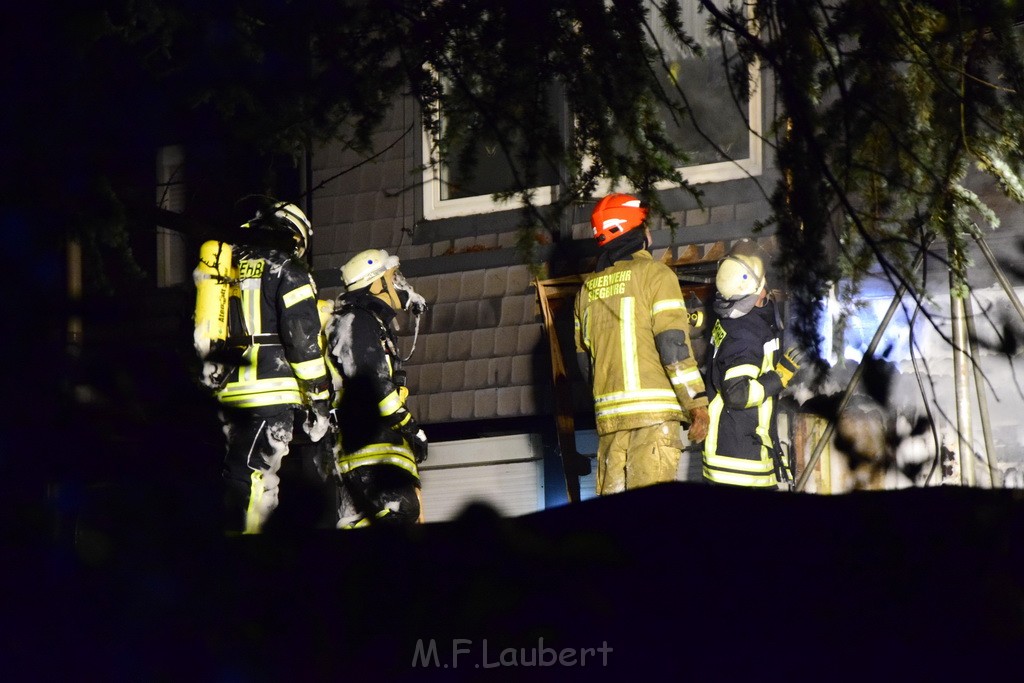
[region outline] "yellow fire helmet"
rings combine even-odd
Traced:
[[[722,317],[737,318],[747,314],[754,306],[761,292],[766,287],[765,270],[762,260],[755,255],[741,254],[731,254],[720,262],[716,276],[717,291],[715,309]]]
[[[398,265],[386,251],[378,249],[368,249],[357,254],[341,267],[341,273],[343,282],[349,291],[357,290],[368,286],[383,276],[390,267]]]
[[[719,265],[716,277],[716,286],[724,298],[731,299],[757,294],[765,287],[765,278],[763,262],[759,257],[751,255],[729,255]]]

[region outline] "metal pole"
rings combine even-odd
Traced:
[[[997,469],[995,465],[996,453],[992,435],[992,431],[983,374],[979,364],[979,356],[975,325],[971,301],[969,297],[964,300],[968,338],[969,340],[975,388],[978,400],[978,410],[983,432],[987,465],[989,474],[990,488],[997,488]]]
[[[982,234],[976,231],[972,235],[1002,288],[1023,322],[1024,320],[1024,307],[1014,288],[1006,276]],[[979,408],[982,414],[983,426],[988,419],[987,400],[982,398],[982,385],[978,381],[979,403]],[[989,466],[991,473],[994,466],[992,459],[993,452],[987,441],[985,446],[988,450]],[[972,331],[971,336],[973,341],[974,336]]]
[[[1017,296],[1013,287],[1003,272],[994,255],[981,234],[979,233],[972,233],[972,235],[992,269],[996,277],[1021,319],[1024,320],[1024,305]]]
[[[964,299],[957,295],[954,273],[949,270],[952,331],[955,400],[959,457],[960,463],[961,485],[973,486],[975,482],[974,457],[970,399],[970,379],[968,373],[969,358],[967,354],[968,341],[966,328]],[[950,246],[950,262],[953,262],[953,247]]]
[[[309,221],[313,223],[313,211],[314,207],[312,188],[313,171],[312,164],[313,149],[311,140],[307,137],[303,147],[304,151],[303,176],[301,183],[305,201],[304,211]],[[315,239],[311,238],[306,250],[306,259],[312,268],[314,253]],[[316,228],[320,225],[314,225],[314,236]]]

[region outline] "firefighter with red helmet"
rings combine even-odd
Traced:
[[[781,321],[766,285],[764,264],[752,242],[745,240],[738,243],[720,263],[716,276],[716,291],[713,309],[717,317],[711,336],[712,354],[708,372],[708,384],[710,427],[704,444],[703,474],[705,481],[716,484],[776,490],[781,482],[792,483],[792,470],[780,448],[776,422],[777,398],[799,369],[800,353],[795,349],[781,353]]]
[[[309,268],[303,259],[312,231],[310,221],[296,205],[286,202],[270,202],[242,227],[252,232],[251,244],[231,245],[213,242],[221,252],[231,254],[222,264],[232,275],[204,276],[211,264],[202,262],[197,270],[197,308],[196,347],[204,365],[202,383],[214,390],[227,442],[222,474],[225,485],[226,528],[229,533],[260,533],[279,503],[280,466],[290,447],[297,419],[314,442],[327,432],[330,382],[327,367],[318,339],[320,330],[316,290]],[[204,338],[205,325],[197,311],[219,309],[219,317],[227,321],[225,339]],[[203,297],[218,298],[217,287],[225,295],[219,297],[220,305],[204,305]]]
[[[683,445],[679,429],[683,423],[689,424],[688,438],[696,443],[705,437],[708,421],[704,383],[692,353],[688,316],[677,276],[667,265],[654,260],[648,249],[651,238],[645,223],[648,212],[637,197],[616,193],[600,199],[592,213],[591,225],[600,250],[595,273],[586,276],[575,302],[574,316],[576,347],[581,366],[592,387],[598,440],[597,494],[604,495],[675,479]]]
[[[398,258],[380,249],[368,249],[354,256],[340,270],[347,291],[339,297],[327,329],[328,353],[341,378],[341,394],[337,409],[339,435],[337,461],[340,479],[338,528],[355,528],[377,523],[414,523],[421,520],[420,482],[417,465],[427,458],[427,438],[407,406],[408,392],[396,337],[398,311],[410,311],[418,324],[419,317],[426,309],[426,303],[402,275]]]

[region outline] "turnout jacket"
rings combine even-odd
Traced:
[[[242,317],[249,344],[241,357],[241,363],[230,372],[226,382],[215,394],[223,406],[252,409],[267,413],[276,412],[286,405],[308,405],[313,401],[329,398],[328,372],[319,341],[320,321],[316,303],[315,285],[306,266],[294,256],[278,250],[241,246],[236,249]]]
[[[709,430],[704,444],[703,473],[705,478],[713,483],[754,487],[777,487],[776,463],[781,462],[776,424],[777,398],[782,389],[781,379],[774,369],[780,352],[780,331],[776,322],[774,302],[769,300],[763,307],[753,309],[747,314],[736,319],[719,318],[712,331],[712,354],[707,375],[709,402]]]
[[[419,478],[414,454],[408,441],[420,429],[406,405],[408,393],[393,324],[396,314],[391,307],[365,290],[343,294],[338,300],[327,328],[328,348],[332,360],[340,374],[342,387],[337,410],[341,450],[338,461],[342,474],[366,465],[393,465]]]
[[[576,350],[589,358],[597,431],[599,435],[654,425],[667,421],[690,422],[691,410],[707,405],[703,380],[692,354],[687,313],[676,274],[663,263],[655,261],[649,252],[642,249],[587,277],[575,301],[574,318]]]

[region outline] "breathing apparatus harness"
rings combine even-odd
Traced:
[[[253,344],[281,346],[280,336],[275,333],[250,334],[242,310],[240,284],[246,273],[240,273],[238,250],[250,246],[284,250],[297,248],[293,235],[272,213],[244,224],[244,235],[240,232],[237,245],[219,238],[208,240],[201,245],[198,263],[192,275],[196,288],[193,339],[194,348],[203,364],[200,382],[209,389],[217,391],[222,388],[233,368],[241,364],[243,355]]]
[[[395,347],[395,355],[404,362],[408,361],[415,350],[421,318],[427,307],[423,297],[416,293],[401,274],[396,267],[388,270],[369,286],[369,293],[388,304],[394,310],[402,310],[410,312],[413,318],[413,341],[408,354],[403,358]]]

